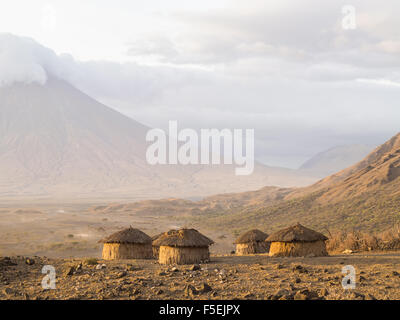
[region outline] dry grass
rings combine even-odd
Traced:
[[[188,264],[201,263],[208,262],[210,259],[209,247],[180,247],[160,246],[159,253],[159,264],[177,264],[181,265]]]
[[[268,253],[269,251],[270,243],[268,243],[264,241],[254,241],[252,242],[244,243],[240,243],[236,244],[236,254],[239,255],[255,254],[260,253]]]
[[[276,257],[315,257],[324,256],[328,255],[325,242],[322,239],[317,241],[309,242],[272,242],[270,248],[269,252],[269,256]]]
[[[104,243],[102,254],[102,258],[105,260],[122,259],[153,259],[153,252],[152,247],[150,243],[146,244],[121,243]]]
[[[341,252],[345,250],[360,251],[390,250],[400,250],[400,226],[396,226],[392,228],[383,232],[377,233],[369,233],[357,231],[343,232],[337,232],[333,234],[327,242],[327,248],[329,252]]]

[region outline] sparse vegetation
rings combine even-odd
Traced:
[[[390,250],[400,250],[400,229],[398,226],[390,229],[386,231],[378,233],[369,233],[357,231],[345,232],[340,232],[334,233],[327,243],[327,249],[331,252],[340,252],[346,250],[359,251]]]

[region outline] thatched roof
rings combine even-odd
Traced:
[[[257,229],[253,229],[253,230],[248,231],[240,236],[235,240],[234,244],[248,243],[253,242],[261,242],[265,241],[268,236],[267,234]]]
[[[130,227],[130,228],[119,231],[99,241],[99,242],[104,243],[128,243],[143,244],[147,244],[151,243],[152,239],[146,234],[138,229],[137,229]]]
[[[321,240],[325,241],[329,239],[327,237],[320,233],[305,227],[300,224],[297,224],[274,233],[267,238],[266,241],[273,242],[311,242]]]
[[[162,232],[151,237],[152,242],[153,246],[157,247],[160,245],[154,244],[154,240],[155,241],[164,234],[168,234],[178,231],[174,229],[164,232]]]
[[[182,247],[206,247],[212,245],[214,242],[194,229],[187,229],[183,228],[178,230],[171,230],[163,234],[154,241],[153,242],[153,246],[161,246]]]
[[[152,241],[156,240],[158,238],[165,233],[163,232],[158,234],[157,234],[151,237]]]

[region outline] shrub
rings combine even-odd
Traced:
[[[344,232],[338,232],[334,233],[327,242],[327,250],[330,252],[341,252],[345,250],[360,251],[385,250],[396,250],[400,249],[400,232],[398,227],[394,227],[390,229],[383,232],[377,233],[369,233],[356,231]]]

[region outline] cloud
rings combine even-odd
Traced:
[[[398,58],[400,38],[399,2],[390,0],[385,5],[371,0],[352,0],[357,14],[357,30],[345,30],[341,27],[342,7],[348,1],[333,1],[322,5],[316,0],[306,0],[296,3],[288,0],[274,1],[253,0],[251,6],[241,1],[232,0],[223,6],[202,10],[180,9],[179,5],[168,11],[151,16],[151,28],[130,28],[133,36],[124,38],[129,62],[79,61],[68,55],[56,55],[50,50],[26,40],[12,46],[0,44],[0,68],[8,71],[0,75],[0,83],[19,81],[43,83],[49,74],[58,75],[93,97],[149,126],[165,128],[170,120],[178,120],[178,126],[196,128],[254,128],[256,136],[256,151],[258,159],[266,159],[268,164],[296,167],[316,153],[338,145],[355,144],[379,144],[398,131],[400,89],[400,62]],[[108,48],[113,41],[105,38],[104,43],[96,43],[96,49]],[[148,21],[149,16],[145,15],[141,19]]]
[[[62,60],[51,50],[40,45],[30,38],[19,37],[9,34],[0,34],[0,86],[10,85],[16,82],[45,84],[49,75],[53,75],[62,78],[67,77],[67,71],[63,65]]]

